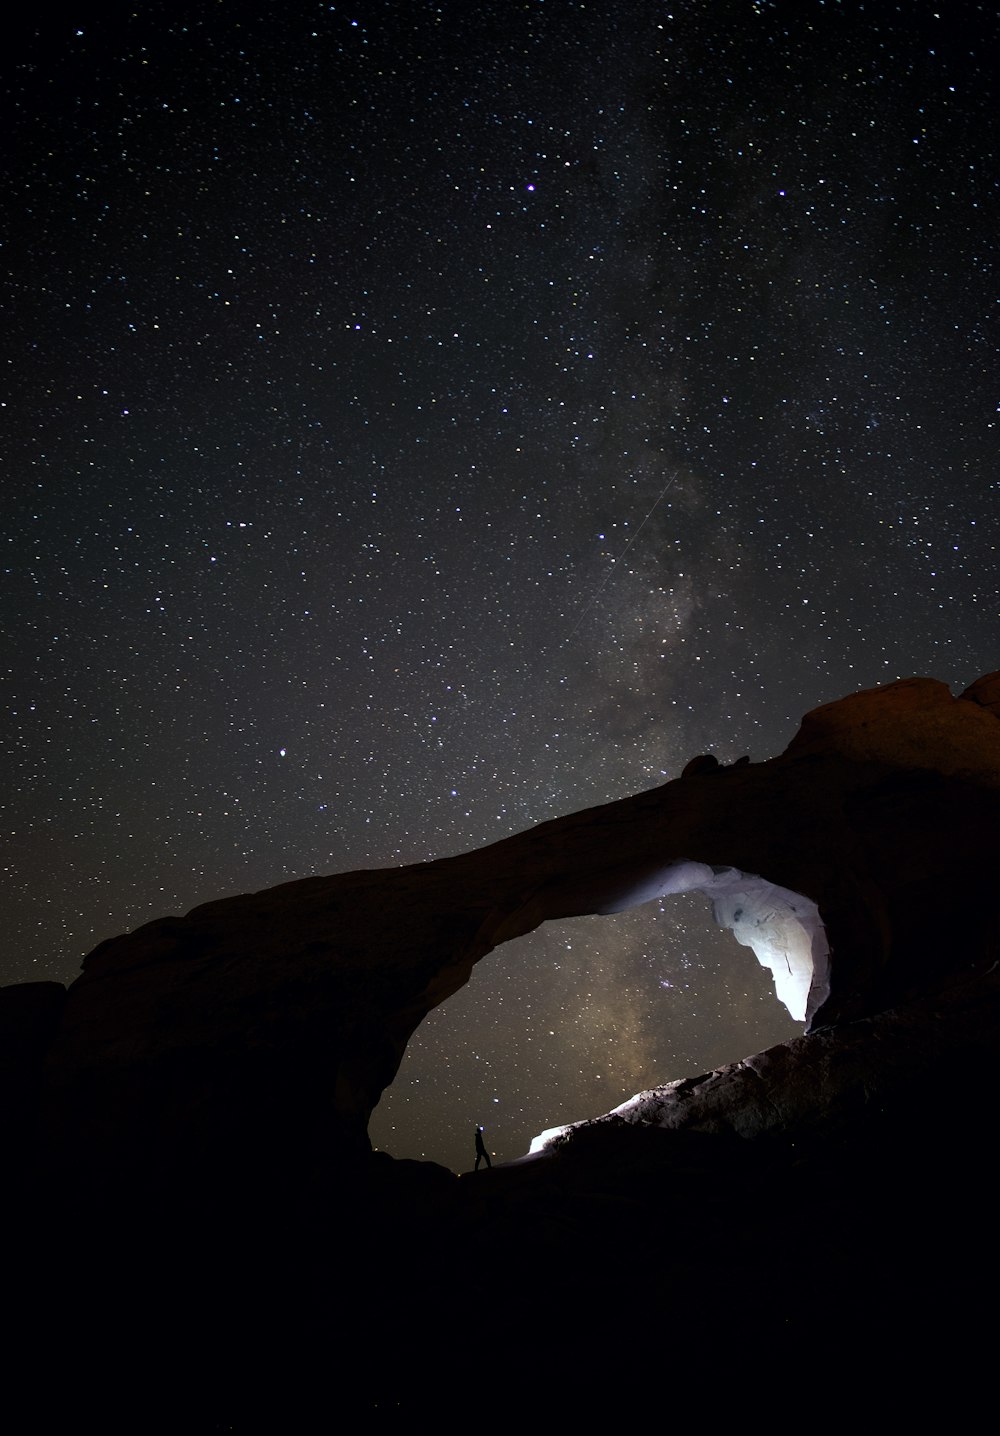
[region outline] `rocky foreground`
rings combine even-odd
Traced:
[[[654,791],[562,818],[475,852],[412,867],[313,878],[203,906],[101,944],[68,990],[49,982],[0,989],[0,1033],[9,1307],[19,1334],[8,1361],[42,1430],[73,1420],[139,1430],[310,1430],[374,1417],[472,1419],[532,1412],[603,1424],[658,1413],[712,1426],[789,1412],[804,1399],[825,1410],[969,1400],[988,1381],[997,1265],[992,1206],[1000,1003],[1000,673],[955,696],[933,679],[912,679],[815,709],[780,757],[725,769],[703,761]],[[806,1036],[713,1073],[655,1090],[553,1136],[537,1156],[471,1178],[370,1152],[366,1123],[422,1016],[460,987],[483,955],[546,920],[617,910],[694,885],[712,893],[720,919],[790,977],[789,996],[809,1018]]]

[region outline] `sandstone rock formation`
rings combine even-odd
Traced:
[[[891,1274],[892,1293],[853,1312],[868,1336],[882,1320],[909,1325],[917,1267],[933,1302],[955,1301],[953,1265],[925,1235],[930,1213],[945,1221],[965,1264],[973,1249],[954,1235],[987,1170],[979,1142],[992,1122],[1000,1009],[1000,919],[990,886],[1000,858],[1000,675],[989,675],[955,699],[941,682],[914,678],[815,709],[779,758],[722,769],[699,763],[660,788],[554,821],[472,853],[405,868],[312,878],[165,918],[98,946],[67,993],[0,990],[0,1023],[23,1035],[4,1068],[17,1117],[4,1131],[19,1179],[9,1186],[19,1224],[33,1222],[39,1250],[51,1229],[80,1221],[92,1239],[65,1272],[48,1262],[41,1286],[75,1294],[113,1285],[117,1310],[140,1309],[161,1343],[180,1312],[203,1346],[212,1323],[189,1306],[214,1302],[226,1329],[224,1379],[212,1379],[218,1420],[252,1409],[234,1368],[266,1329],[275,1343],[270,1399],[281,1405],[291,1363],[329,1349],[327,1293],[352,1309],[352,1400],[434,1405],[426,1384],[427,1333],[463,1296],[491,1304],[479,1328],[524,1370],[520,1299],[533,1271],[544,1270],[547,1296],[537,1307],[577,1348],[615,1305],[640,1322],[669,1305],[675,1336],[681,1308],[701,1323],[752,1288],[764,1331],[797,1348],[769,1284],[824,1270],[828,1298],[806,1298],[807,1324],[830,1346],[873,1265]],[[421,1017],[465,983],[475,962],[505,941],[564,915],[611,912],[694,886],[713,893],[718,917],[783,975],[785,998],[808,1016],[807,1036],[717,1072],[640,1095],[614,1113],[556,1134],[537,1156],[470,1182],[432,1167],[370,1157],[365,1125]],[[623,1270],[622,1226],[638,1221],[682,1228],[686,1238],[653,1281],[646,1265]],[[388,1364],[360,1361],[389,1310],[426,1335]],[[977,1272],[995,1272],[995,1256],[977,1244]],[[470,1334],[449,1338],[464,1361]]]

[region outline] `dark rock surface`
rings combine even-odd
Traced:
[[[85,1408],[99,1400],[97,1372],[114,1367],[102,1420],[148,1429],[310,1430],[348,1413],[465,1417],[533,1408],[580,1417],[640,1415],[650,1382],[699,1383],[702,1419],[745,1417],[753,1398],[732,1372],[746,1370],[784,1395],[834,1366],[833,1392],[859,1394],[865,1381],[899,1381],[931,1352],[943,1386],[973,1362],[984,1331],[976,1293],[998,1275],[990,1215],[1000,1021],[1000,916],[992,892],[1000,854],[1000,675],[988,675],[957,699],[933,679],[912,679],[815,709],[783,754],[767,762],[693,772],[648,793],[562,818],[473,853],[412,867],[308,879],[163,919],[97,947],[67,995],[47,984],[0,992],[9,1121],[8,1233],[19,1233],[12,1304],[21,1311],[26,1371],[56,1312]],[[461,987],[479,957],[549,918],[618,910],[668,890],[680,864],[757,876],[816,905],[829,946],[829,967],[816,970],[808,1035],[713,1073],[639,1095],[617,1113],[575,1126],[538,1156],[469,1178],[369,1152],[365,1124],[423,1014]]]
[[[0,989],[0,1149],[6,1153],[10,1167],[23,1168],[22,1152],[25,1145],[33,1142],[37,1127],[43,1084],[43,1067],[46,1053],[56,1032],[66,1000],[66,990],[61,983],[45,981],[19,984]]]

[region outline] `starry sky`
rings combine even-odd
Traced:
[[[171,911],[309,874],[420,861],[475,847],[557,815],[665,782],[696,752],[763,759],[782,749],[806,709],[858,688],[919,673],[962,687],[1000,664],[998,640],[998,14],[993,4],[808,0],[490,0],[95,4],[65,9],[28,8],[4,43],[3,390],[2,400],[4,981],[71,978],[97,941]],[[502,948],[421,1029],[373,1123],[373,1140],[396,1154],[471,1166],[474,1122],[500,1158],[518,1156],[541,1128],[609,1109],[636,1090],[737,1058],[797,1032],[749,953],[712,928],[706,900],[693,896],[610,918],[577,919]]]

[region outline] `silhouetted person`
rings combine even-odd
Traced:
[[[474,1171],[478,1171],[481,1162],[484,1158],[488,1169],[492,1166],[490,1155],[486,1148],[483,1137],[483,1133],[484,1129],[481,1125],[477,1125],[475,1133],[475,1146],[476,1154]]]

